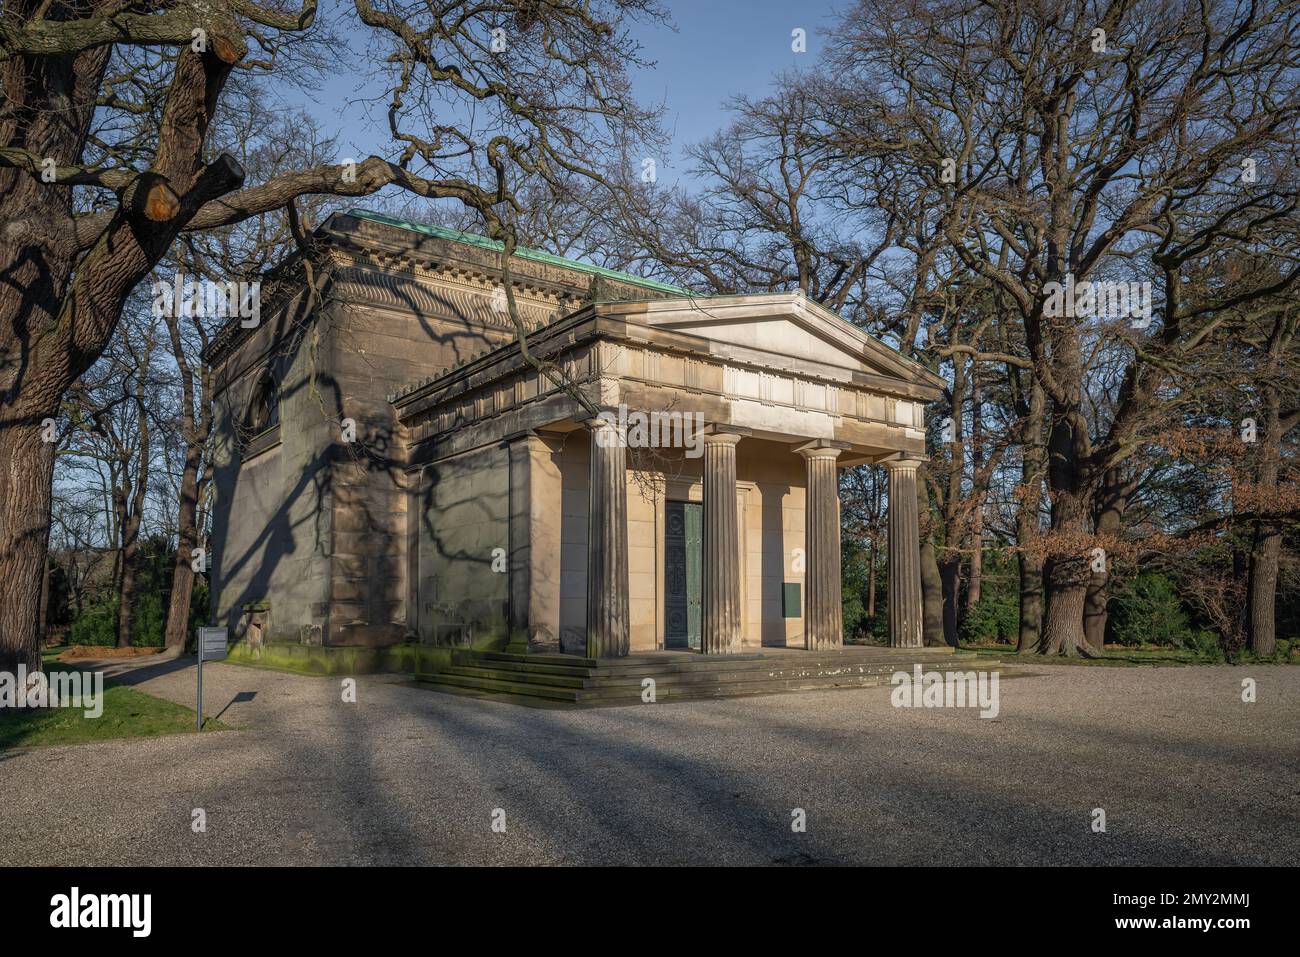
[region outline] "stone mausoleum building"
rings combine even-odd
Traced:
[[[332,216],[314,235],[313,296],[301,262],[285,264],[278,281],[264,285],[262,317],[255,329],[233,320],[210,345],[216,427],[214,524],[210,547],[214,620],[252,644],[275,640],[330,646],[381,646],[406,641],[467,648],[612,656],[679,647],[715,655],[773,647],[832,648],[842,643],[838,469],[875,462],[889,469],[889,613],[892,644],[921,646],[921,614],[916,469],[925,452],[923,406],[939,395],[939,378],[797,293],[698,297],[675,287],[524,250],[511,261],[512,291],[529,332],[526,356],[505,307],[498,245],[483,238],[355,211]],[[648,447],[636,413],[656,413],[675,447]]]

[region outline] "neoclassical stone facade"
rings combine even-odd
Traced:
[[[864,462],[884,465],[890,472],[889,614],[894,645],[922,644],[916,469],[925,449],[923,411],[942,385],[935,376],[797,293],[694,298],[685,291],[536,254],[521,256],[512,270],[515,295],[530,331],[525,352],[504,313],[495,250],[484,240],[353,212],[333,217],[316,235],[325,265],[322,303],[314,306],[289,277],[261,329],[227,329],[211,348],[219,432],[213,550],[214,613],[240,635],[338,645],[418,640],[429,644],[612,656],[677,646],[722,655],[771,645],[827,649],[842,644],[838,471]],[[649,441],[637,418],[653,414],[673,425],[669,442]],[[266,407],[269,382],[273,423],[249,418]]]

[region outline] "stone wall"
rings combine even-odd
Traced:
[[[314,403],[309,394],[312,361],[301,340],[295,341],[290,333],[292,310],[286,309],[243,340],[240,346],[214,369],[213,520],[209,546],[214,621],[229,628],[234,639],[243,638],[247,618],[254,607],[265,614],[268,638],[320,643],[325,638],[331,541],[330,474],[327,426],[310,412]],[[279,425],[253,437],[243,428],[258,381],[268,372],[278,384]]]
[[[423,490],[412,499],[417,503],[414,518],[418,525],[418,637],[431,644],[473,647],[504,647],[508,636],[509,569],[508,564],[510,501],[508,449],[503,445],[493,445],[434,463],[424,469]]]

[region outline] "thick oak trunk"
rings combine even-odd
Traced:
[[[1103,540],[1110,541],[1118,537],[1122,529],[1123,517],[1135,484],[1123,479],[1118,469],[1111,469],[1105,474],[1095,509],[1094,525],[1096,534]],[[1084,630],[1087,646],[1097,653],[1103,652],[1111,587],[1111,568],[1109,560],[1101,571],[1090,568],[1084,612]]]
[[[1283,532],[1276,522],[1268,519],[1254,523],[1249,564],[1247,625],[1251,651],[1260,656],[1272,656],[1276,649],[1276,600]],[[1280,399],[1277,388],[1270,384],[1264,391],[1264,424],[1258,473],[1258,484],[1261,490],[1276,489],[1279,477],[1282,433]],[[1276,370],[1276,356],[1270,356],[1269,373]]]
[[[1019,561],[1019,629],[1016,652],[1029,653],[1037,652],[1041,636],[1043,608],[1044,564],[1038,556],[1021,551],[1018,557]]]
[[[0,671],[14,672],[19,664],[31,671],[40,668],[41,600],[43,573],[47,555],[55,444],[42,441],[42,430],[38,420],[30,425],[11,425],[3,429],[3,440],[0,444]]]
[[[957,643],[961,561],[959,556],[954,556],[938,563],[938,569],[941,581],[943,606],[942,615],[942,624],[944,643],[955,648]]]
[[[1084,609],[1092,556],[1091,548],[1085,549],[1095,487],[1085,472],[1089,448],[1088,424],[1080,412],[1081,369],[1078,330],[1070,326],[1056,338],[1056,359],[1068,372],[1065,400],[1054,403],[1047,445],[1046,472],[1051,503],[1051,518],[1045,574],[1046,596],[1043,633],[1039,646],[1043,653],[1069,655],[1089,654],[1083,625]]]
[[[1046,400],[1043,390],[1035,380],[1030,383],[1028,400],[1022,406],[1022,471],[1016,518],[1019,576],[1019,623],[1017,653],[1038,652],[1041,638],[1044,592],[1044,562],[1036,547],[1035,540],[1039,533],[1039,511],[1045,455],[1041,436]]]
[[[1070,559],[1065,560],[1051,559],[1048,564],[1047,579],[1049,583],[1048,599],[1044,617],[1043,651],[1049,654],[1077,655],[1088,651],[1082,625],[1086,591],[1086,562]]]
[[[1087,584],[1084,605],[1084,633],[1086,646],[1098,654],[1104,651],[1105,632],[1107,627],[1110,592],[1109,571],[1091,573]]]
[[[922,588],[923,630],[923,642],[925,646],[944,646],[946,642],[944,632],[944,614],[943,585],[933,545],[928,536],[921,541],[920,561]]]
[[[1048,557],[1045,570],[1046,602],[1043,633],[1040,645],[1042,653],[1068,655],[1089,654],[1083,624],[1084,610],[1091,565],[1091,553],[1059,548],[1055,543]],[[1058,542],[1073,543],[1086,541],[1085,511],[1086,504],[1081,494],[1074,490],[1057,492],[1053,505],[1052,536]]]
[[[943,619],[943,585],[938,566],[932,538],[933,530],[929,497],[922,467],[918,472],[917,489],[917,506],[920,519],[920,566],[922,593],[922,622],[923,642],[924,646],[945,646]]]

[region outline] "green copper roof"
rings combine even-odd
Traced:
[[[566,268],[676,295],[693,295],[689,290],[669,284],[602,267],[591,265],[540,251],[516,247],[515,255],[521,258]],[[439,238],[497,252],[503,248],[503,243],[481,235],[462,232],[452,229],[407,221],[360,209],[350,209],[346,214],[354,217],[404,229]]]

